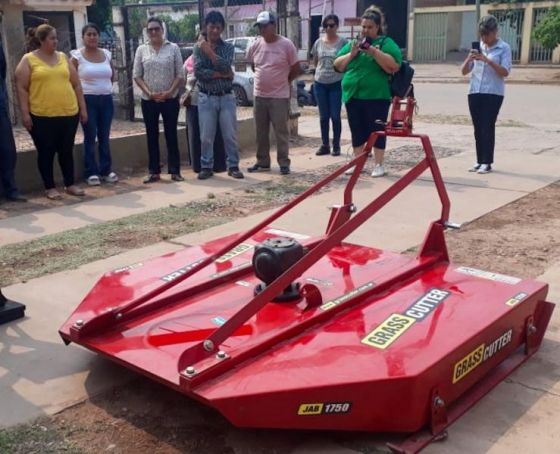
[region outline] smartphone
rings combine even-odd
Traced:
[[[474,41],[473,40],[471,49],[475,50],[480,53],[481,49],[480,48],[480,42],[478,41]]]

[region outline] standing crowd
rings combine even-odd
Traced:
[[[161,179],[159,122],[162,117],[167,153],[167,170],[172,181],[182,181],[177,126],[181,106],[186,106],[188,142],[192,167],[200,180],[211,178],[215,172],[224,172],[237,180],[245,177],[239,166],[236,99],[233,90],[234,47],[221,38],[226,25],[221,12],[211,11],[206,16],[193,53],[184,63],[178,46],[165,38],[164,25],[158,17],[149,17],[146,26],[148,41],[137,48],[134,58],[133,79],[141,93],[141,105],[147,140],[148,174],[143,183],[154,183]],[[103,182],[116,183],[119,176],[113,171],[109,138],[113,114],[112,84],[116,78],[110,52],[99,47],[100,29],[94,24],[84,25],[82,32],[83,47],[72,51],[70,57],[59,51],[56,29],[44,23],[29,34],[28,51],[21,59],[15,73],[22,123],[29,133],[37,151],[38,166],[48,199],[62,198],[55,185],[53,167],[56,155],[63,178],[65,193],[82,197],[86,192],[75,183],[73,149],[78,123],[82,126],[84,137],[84,178],[88,185],[95,186]],[[341,152],[342,103],[346,108],[354,155],[361,153],[371,133],[383,130],[391,104],[390,79],[400,68],[402,61],[401,49],[387,34],[384,14],[377,6],[370,6],[363,15],[361,36],[349,41],[338,35],[339,19],[334,13],[324,17],[322,23],[324,34],[314,43],[311,52],[315,69],[313,88],[319,107],[321,145],[315,154],[339,156]],[[290,173],[289,140],[289,119],[291,84],[301,73],[296,47],[291,41],[277,33],[277,19],[273,12],[264,11],[258,15],[254,24],[260,36],[248,49],[246,59],[254,71],[254,118],[256,130],[256,161],[247,172],[271,171],[270,126],[274,129],[276,140],[276,159],[282,176]],[[504,81],[511,69],[511,49],[498,35],[498,22],[494,16],[484,16],[479,23],[479,39],[462,66],[462,73],[471,75],[468,104],[474,126],[477,161],[470,171],[490,173],[494,159],[495,125],[504,95]],[[6,65],[4,54],[0,51],[0,129],[3,139],[0,145],[0,182],[6,198],[15,201],[25,200],[17,190],[14,174],[16,153],[8,113],[5,80]],[[380,136],[374,144],[373,178],[385,175],[384,159],[386,139]]]

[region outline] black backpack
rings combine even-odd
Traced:
[[[407,60],[403,60],[398,71],[392,75],[389,81],[390,90],[393,97],[396,96],[402,98],[409,96],[413,96],[413,90],[412,81],[415,71]],[[380,45],[380,51],[382,47],[387,37],[384,37]]]

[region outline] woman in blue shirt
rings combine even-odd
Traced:
[[[509,75],[512,65],[512,55],[510,46],[504,41],[498,37],[498,21],[494,16],[488,15],[481,18],[479,23],[480,45],[480,51],[472,49],[462,66],[463,75],[471,74],[468,102],[474,129],[477,157],[477,162],[469,171],[484,174],[491,171],[494,158],[495,134],[495,126],[498,114],[504,98],[505,78]]]

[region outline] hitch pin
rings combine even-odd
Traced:
[[[462,228],[462,224],[458,223],[451,222],[446,220],[444,224],[445,228],[451,229],[458,230]]]

